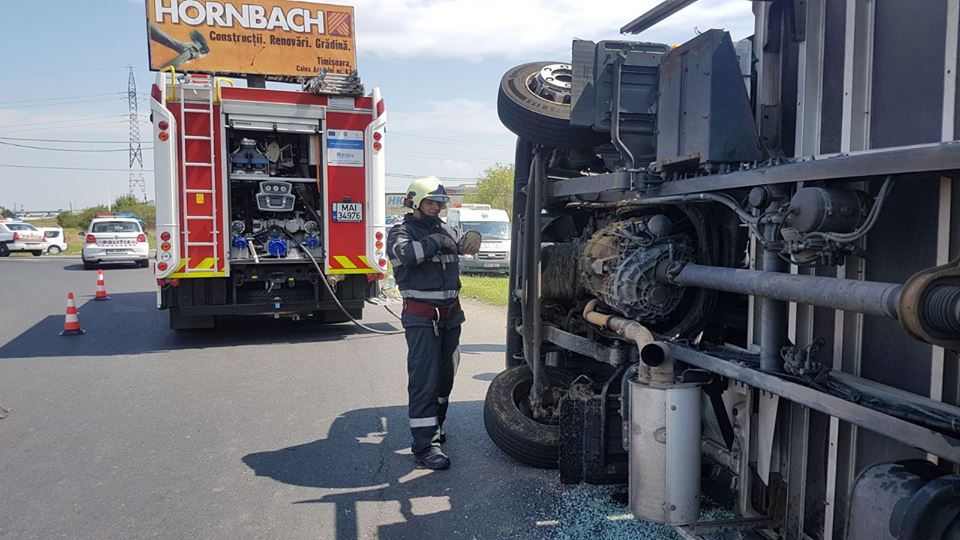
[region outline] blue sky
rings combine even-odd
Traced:
[[[355,5],[359,73],[367,88],[380,87],[388,109],[387,169],[389,174],[434,175],[449,178],[451,185],[468,181],[492,165],[512,162],[514,137],[500,125],[496,112],[496,94],[501,75],[513,65],[538,60],[569,61],[570,39],[635,39],[680,44],[706,28],[727,28],[737,40],[752,32],[751,2],[743,0],[702,0],[639,37],[619,36],[617,29],[659,2],[655,1],[578,0],[359,0],[334,3]],[[50,0],[29,2],[7,1],[0,25],[0,127],[0,206],[39,210],[87,207],[128,191],[127,65],[134,66],[141,116],[149,114],[146,96],[155,76],[148,70],[145,5],[143,0]],[[152,157],[149,124],[141,124],[148,197],[153,195]],[[388,189],[402,190],[409,180],[387,176]],[[98,141],[86,144],[53,141]]]

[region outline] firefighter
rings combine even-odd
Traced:
[[[461,235],[441,220],[439,214],[451,198],[435,176],[415,180],[409,186],[404,205],[414,211],[406,215],[402,223],[393,227],[388,235],[387,250],[403,301],[402,321],[408,348],[407,362],[408,378],[408,414],[413,441],[412,450],[417,462],[428,469],[441,470],[450,467],[450,459],[442,452],[441,443],[446,442],[443,427],[459,357],[458,347],[462,324],[465,318],[458,296],[461,285],[459,277],[459,254],[475,254],[479,249],[479,241],[457,243]]]

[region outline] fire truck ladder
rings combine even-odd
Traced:
[[[181,272],[187,274],[217,272],[219,268],[220,250],[220,241],[218,228],[215,222],[219,207],[218,193],[216,188],[215,147],[214,135],[215,123],[214,106],[216,93],[214,78],[202,75],[188,75],[179,89],[181,97],[180,118],[180,146],[183,150],[181,178],[182,188],[182,206],[184,213],[183,231],[184,235],[184,264]],[[210,221],[211,241],[198,241],[193,239],[191,233],[191,223]],[[209,185],[202,188],[188,188],[189,178],[205,178],[209,175]],[[203,213],[191,213],[188,201],[192,198],[198,203],[194,206],[204,209]],[[210,153],[205,155],[202,144],[190,145],[187,141],[208,141]],[[202,264],[206,253],[212,252],[212,266]],[[199,118],[200,114],[207,117],[206,125]]]

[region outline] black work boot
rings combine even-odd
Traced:
[[[431,470],[444,470],[449,468],[451,463],[449,458],[438,448],[432,447],[428,452],[421,456],[415,456],[417,463]]]

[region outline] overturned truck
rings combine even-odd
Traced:
[[[629,482],[630,508],[637,517],[674,525],[687,537],[732,530],[765,538],[935,539],[960,537],[960,365],[960,246],[957,177],[960,166],[957,104],[958,2],[937,0],[919,6],[898,1],[754,1],[755,35],[736,43],[723,30],[709,30],[677,47],[630,41],[573,41],[571,61],[526,63],[507,72],[500,83],[498,109],[501,120],[517,137],[506,369],[491,383],[483,411],[488,434],[502,450],[530,466],[559,468],[563,482]],[[623,33],[639,33],[693,1],[670,0],[623,27]],[[720,522],[697,522],[704,495],[729,507],[737,517]]]

